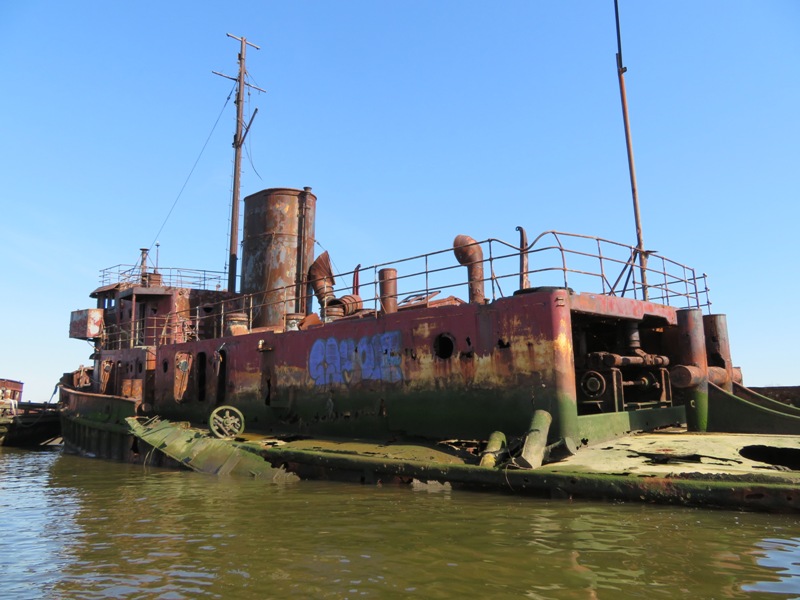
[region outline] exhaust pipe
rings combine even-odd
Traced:
[[[485,304],[484,284],[483,253],[481,247],[472,237],[465,235],[458,235],[454,240],[453,244],[454,254],[460,265],[466,266],[468,270],[469,292],[469,303]]]
[[[385,268],[380,270],[378,274],[379,278],[380,301],[381,313],[388,314],[396,313],[398,309],[397,294],[397,270],[393,268]]]

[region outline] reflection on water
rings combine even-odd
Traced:
[[[754,552],[758,564],[774,572],[775,576],[768,581],[743,586],[745,590],[768,592],[775,594],[785,594],[795,597],[800,597],[800,536],[790,539],[766,539],[755,544],[758,549]]]
[[[252,480],[215,478],[188,472],[159,471],[45,452],[23,452],[0,448],[0,509],[6,517],[3,598],[282,598],[290,596],[322,598],[438,598],[469,597],[580,598],[672,597],[689,594],[699,598],[800,597],[800,523],[795,515],[768,515],[623,504],[582,503],[456,491],[438,487],[377,487],[315,482],[273,484]]]

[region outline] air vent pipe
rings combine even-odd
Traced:
[[[458,235],[454,240],[453,244],[454,254],[460,265],[466,266],[468,270],[469,292],[469,303],[485,304],[484,283],[483,254],[480,244],[471,237],[466,235]]]

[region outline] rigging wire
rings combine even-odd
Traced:
[[[234,91],[236,86],[234,85],[229,93],[221,110],[198,156],[171,207],[164,220],[153,241],[148,248],[149,252],[157,241],[159,236],[163,230],[185,189],[197,166],[228,104]]]
[[[229,270],[229,258],[227,251],[230,246],[232,213],[232,208],[234,200],[233,197],[233,184],[234,176],[235,162],[232,158],[231,163],[231,175],[229,181],[229,192],[228,190],[229,201],[227,211],[227,225],[225,241],[225,249],[226,251],[224,255],[227,257],[224,263],[224,271],[227,277]]]
[[[254,164],[250,149],[250,141],[248,140],[244,145],[245,151],[247,155],[248,161],[252,170],[261,182],[264,179],[261,177]],[[248,87],[248,99],[247,97],[248,109],[249,109],[251,97],[251,93]],[[254,79],[250,77],[248,73],[246,73],[246,76],[254,81]]]
[[[263,181],[253,162],[253,160],[250,155],[249,141],[245,141],[242,145],[244,148],[253,171],[257,175],[259,179]],[[233,204],[233,189],[232,187],[227,191],[231,199],[228,203],[228,229],[230,230],[232,208]],[[247,116],[251,116],[250,107],[250,98],[251,94],[250,89],[250,84],[245,81],[245,84],[247,88]],[[225,248],[227,249],[230,245],[231,236],[229,232],[225,237]],[[232,163],[231,168],[231,186],[233,182],[235,175],[233,171],[235,167]],[[227,259],[225,262],[225,273],[227,274],[230,267]],[[245,71],[245,77],[252,79],[247,71]]]
[[[249,163],[253,171],[260,180],[263,181],[253,162],[249,147],[249,141],[245,141],[242,145],[247,155]],[[247,97],[246,101],[247,111],[247,116],[251,116],[250,105],[251,97],[250,84],[246,81],[245,82]],[[230,230],[233,199],[232,187],[229,191],[231,199],[228,205],[228,217],[227,221]],[[230,244],[230,232],[226,236],[226,250]],[[230,266],[227,259],[223,270],[227,273]],[[253,80],[246,69],[245,74],[246,80]],[[232,170],[231,179],[232,185],[235,175]],[[235,169],[234,164],[231,169]],[[260,88],[256,88],[261,92]],[[245,136],[248,134],[245,131]]]
[[[330,256],[330,252],[329,254],[329,258],[333,268],[334,272],[334,276],[342,277],[342,272]],[[315,239],[314,243],[321,248],[324,252],[328,252],[328,251],[319,241]]]
[[[245,150],[247,155],[248,161],[253,171],[260,181],[263,181],[263,178],[261,177],[254,164],[249,145],[249,141],[245,143]]]

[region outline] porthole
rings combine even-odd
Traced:
[[[450,334],[445,333],[437,335],[434,340],[433,349],[436,356],[441,359],[448,359],[453,356],[455,349],[455,340]]]

